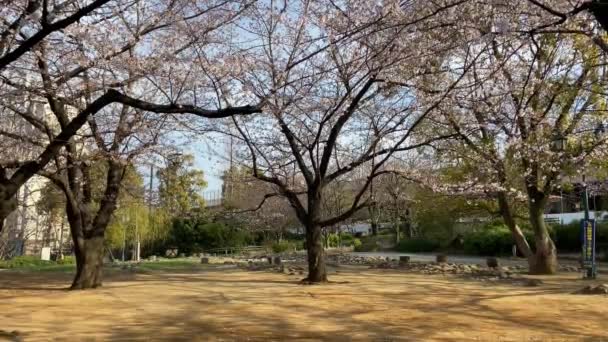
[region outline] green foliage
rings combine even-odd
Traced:
[[[554,239],[556,246],[559,251],[570,252],[580,252],[581,248],[581,239],[580,222],[575,222],[565,225],[557,225],[553,227],[554,235]],[[596,247],[598,250],[603,250],[608,248],[608,223],[596,223]]]
[[[441,246],[438,242],[431,240],[423,238],[418,238],[416,239],[411,239],[401,240],[397,246],[396,245],[396,250],[400,252],[420,253],[423,252],[432,252],[437,250]]]
[[[357,247],[362,245],[362,243],[360,239],[356,238],[351,234],[346,232],[343,232],[339,234],[340,241],[340,245],[345,247],[352,246],[356,248]]]
[[[157,208],[150,211],[149,207],[143,202],[133,201],[122,205],[115,213],[113,218],[106,232],[106,244],[112,249],[121,249],[126,239],[127,249],[135,243],[137,238],[136,233],[138,234],[142,246],[142,250],[150,250],[155,246],[164,244],[168,238],[171,228],[170,219],[168,214],[165,210]]]
[[[464,251],[468,254],[490,256],[505,255],[510,254],[514,243],[510,230],[506,226],[497,224],[491,224],[478,231],[467,233],[464,237]]]
[[[188,214],[194,209],[204,207],[204,200],[200,193],[207,185],[204,177],[204,173],[200,170],[193,169],[194,163],[194,157],[190,155],[186,155],[173,158],[168,166],[158,172],[159,183],[159,193],[160,199],[164,208],[177,217],[182,217]]]
[[[51,261],[44,261],[37,257],[33,256],[20,256],[9,259],[11,260],[0,261],[0,268],[17,268],[38,267],[51,266],[55,263]]]
[[[571,252],[580,251],[581,248],[580,223],[577,222],[566,225],[557,225],[554,227],[555,235],[555,239],[554,241],[558,250]]]
[[[64,260],[52,261],[45,261],[36,256],[19,256],[11,259],[7,260],[0,261],[0,268],[15,269],[39,269],[55,267],[59,265],[74,265],[75,261],[74,257],[70,256],[66,256]]]
[[[60,260],[58,260],[55,262],[59,265],[75,265],[76,263],[76,261],[74,256],[64,256],[64,258]]]
[[[339,234],[335,233],[332,233],[327,236],[327,247],[331,247],[329,248],[335,247],[339,247],[340,239],[340,238]]]
[[[357,252],[375,252],[379,250],[380,249],[380,245],[378,241],[378,238],[374,236],[367,236],[361,238],[359,246],[355,246],[354,251]]]
[[[289,242],[289,241],[284,240],[282,241],[273,243],[271,247],[273,252],[276,253],[282,253],[294,249],[294,244]]]
[[[246,246],[251,243],[253,238],[251,234],[244,230],[229,227],[220,222],[206,222],[205,220],[189,219],[176,219],[173,223],[169,236],[168,243],[170,246],[178,248],[179,253],[191,254],[217,248]]]

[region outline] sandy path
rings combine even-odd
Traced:
[[[69,275],[48,273],[28,274],[1,273],[0,278],[0,330],[22,332],[25,341],[103,341],[161,340],[170,341],[268,341],[273,340],[402,341],[608,341],[608,297],[570,295],[572,291],[587,284],[571,275],[546,278],[543,286],[531,288],[511,286],[492,286],[449,277],[413,275],[391,271],[348,269],[330,277],[336,283],[320,286],[302,286],[297,283],[299,276],[235,270],[210,270],[201,272],[134,274],[113,275],[102,289],[84,292],[69,292],[62,289],[69,281]]]

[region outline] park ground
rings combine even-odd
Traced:
[[[108,271],[104,287],[91,291],[77,292],[65,291],[72,275],[65,271],[0,271],[0,330],[5,334],[16,330],[22,341],[134,341],[420,341],[608,341],[608,297],[576,295],[574,291],[588,284],[573,273],[541,278],[544,284],[537,287],[526,287],[509,284],[492,284],[445,275],[426,275],[407,273],[396,270],[380,270],[363,267],[342,267],[331,270],[330,284],[311,286],[299,284],[301,276],[265,271],[250,271],[225,265],[182,265],[182,267],[150,267],[136,271],[116,269]]]

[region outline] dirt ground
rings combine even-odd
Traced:
[[[140,274],[123,272],[110,275],[103,288],[84,292],[70,292],[65,290],[71,275],[62,273],[18,273],[0,272],[0,330],[20,332],[23,341],[133,341],[319,341],[608,341],[608,297],[574,295],[570,292],[589,284],[572,274],[543,278],[544,284],[538,287],[524,287],[512,285],[492,285],[446,276],[423,276],[391,270],[341,269],[330,277],[334,283],[317,286],[299,285],[300,277],[262,271],[253,272],[235,269],[220,269],[210,266],[206,269],[168,272],[157,271]]]

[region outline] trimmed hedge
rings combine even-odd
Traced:
[[[560,225],[554,226],[555,237],[554,238],[558,251],[565,252],[580,252],[582,241],[581,243],[580,221],[566,225]],[[608,253],[608,223],[603,222],[601,223],[597,223],[596,228],[596,247],[599,252]]]
[[[463,246],[465,253],[469,254],[478,255],[493,256],[510,254],[514,243],[509,229],[503,226],[490,226],[478,231],[467,233],[464,237],[464,241]]]

